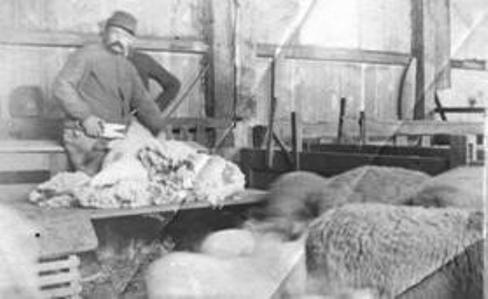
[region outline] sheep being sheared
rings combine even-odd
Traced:
[[[429,176],[424,173],[396,167],[364,166],[343,173],[328,179],[322,177],[314,173],[301,171],[284,174],[273,183],[267,196],[268,202],[264,210],[264,221],[252,221],[247,224],[257,230],[277,231],[292,239],[301,235],[309,222],[331,208],[343,205],[347,203],[376,202],[391,204],[403,204],[406,196],[411,189],[427,180]]]
[[[376,204],[351,204],[326,212],[310,225],[306,242],[306,261],[309,277],[316,282],[317,288],[329,289],[346,287],[357,288],[375,288],[383,298],[474,298],[482,298],[482,277],[483,265],[482,252],[483,235],[482,231],[483,213],[451,208],[439,209],[426,209],[422,207],[395,206]]]

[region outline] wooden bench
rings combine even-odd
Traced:
[[[25,199],[28,194],[36,185],[47,180],[55,174],[68,168],[68,162],[67,157],[63,148],[57,141],[51,140],[1,140],[0,145],[0,201],[10,201],[14,200]]]

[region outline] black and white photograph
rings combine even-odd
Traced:
[[[485,162],[488,141],[488,0],[0,0],[0,299],[476,299],[488,299],[488,248],[485,244],[487,223],[488,169]]]

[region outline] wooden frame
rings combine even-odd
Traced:
[[[48,32],[6,31],[0,38],[0,45],[27,46],[56,47],[78,47],[91,42],[95,42],[99,40],[99,36],[95,34],[87,34],[63,32]],[[206,54],[209,49],[208,45],[202,41],[196,40],[181,40],[166,38],[158,38],[143,36],[138,36],[136,42],[135,47],[144,50],[176,52],[202,54]]]
[[[487,61],[485,60],[469,59],[451,59],[451,68],[460,69],[470,70],[483,71],[487,71],[488,69]]]
[[[273,57],[278,51],[282,51],[283,57],[291,59],[318,60],[331,61],[354,62],[377,64],[402,65],[408,65],[411,59],[411,55],[406,53],[376,51],[333,48],[327,48],[315,46],[299,45],[301,46],[288,46],[280,49],[280,47],[276,45],[266,44],[258,44],[257,49],[257,57]]]

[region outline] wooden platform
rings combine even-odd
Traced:
[[[19,211],[37,226],[37,232],[33,237],[39,240],[41,248],[41,256],[44,258],[54,257],[94,250],[98,245],[98,241],[93,226],[92,222],[98,220],[158,213],[173,213],[180,210],[205,209],[223,209],[227,207],[242,206],[256,204],[262,201],[264,196],[265,192],[257,190],[247,190],[242,193],[227,201],[221,206],[217,207],[213,207],[207,202],[189,202],[182,205],[176,204],[152,206],[130,209],[99,209],[77,208],[45,208],[34,205],[25,201],[15,202],[8,202],[8,205]]]

